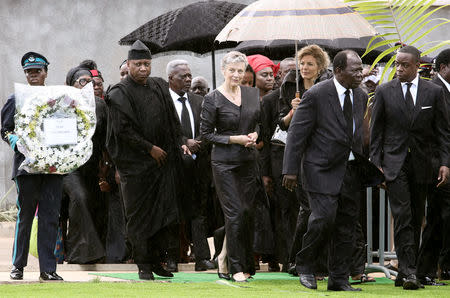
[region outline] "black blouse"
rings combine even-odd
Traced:
[[[260,135],[260,109],[259,90],[251,87],[241,87],[241,106],[237,106],[227,99],[221,92],[216,89],[205,96],[202,106],[201,116],[200,131],[201,137],[206,141],[213,143],[213,147],[211,155],[211,160],[225,162],[236,162],[252,160],[256,158],[254,148],[247,148],[241,145],[229,143],[230,136],[237,135],[247,135],[255,131]]]

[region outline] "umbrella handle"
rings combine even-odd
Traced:
[[[296,91],[295,96],[295,98],[300,99],[300,92],[298,91]]]

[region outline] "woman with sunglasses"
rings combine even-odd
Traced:
[[[105,255],[105,234],[106,230],[105,226],[107,213],[107,207],[102,197],[99,185],[102,181],[99,181],[98,175],[99,171],[99,163],[103,153],[104,149],[106,130],[107,109],[104,101],[95,96],[97,124],[95,132],[92,138],[93,144],[93,152],[91,157],[88,162],[67,176],[63,180],[63,186],[64,194],[61,215],[63,219],[63,223],[68,219],[70,224],[65,242],[66,256],[66,262],[80,264],[103,262]],[[66,79],[66,84],[78,88],[94,88],[91,86],[87,86],[92,80],[92,75],[89,69],[81,67],[74,67],[68,73]]]

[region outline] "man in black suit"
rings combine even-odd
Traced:
[[[441,270],[440,279],[450,279],[450,184],[448,183],[440,188],[431,186],[430,192],[427,199],[426,226],[423,232],[421,246],[419,252],[417,264],[417,276],[424,285],[443,285],[435,281],[438,264]],[[450,107],[450,49],[444,49],[436,58],[435,66],[438,73],[432,82],[442,87],[444,91],[446,105],[448,111]],[[437,151],[433,158],[433,172],[438,173],[438,160],[439,156]]]
[[[210,261],[211,257],[209,247],[207,240],[207,202],[208,188],[211,183],[211,173],[208,160],[208,154],[206,146],[201,143],[199,131],[201,107],[203,101],[203,97],[190,92],[192,76],[187,60],[173,60],[167,64],[167,72],[170,90],[169,91],[172,97],[183,131],[183,135],[195,161],[185,165],[187,166],[184,184],[184,195],[182,205],[185,212],[186,228],[191,231],[191,237],[193,245],[193,251],[196,260],[195,265],[195,271],[202,271],[215,268],[214,263]],[[173,253],[169,252],[169,261],[168,268],[170,269],[173,257]]]
[[[293,117],[289,129],[283,164],[283,184],[291,191],[296,187],[298,174],[302,175],[303,188],[308,194],[311,211],[301,250],[297,255],[296,262],[301,284],[310,289],[317,289],[317,284],[314,275],[317,271],[315,262],[330,239],[330,250],[328,290],[341,291],[356,291],[360,290],[351,287],[348,281],[351,261],[355,223],[358,214],[357,203],[361,186],[360,175],[357,159],[362,153],[363,119],[367,98],[363,90],[358,87],[362,80],[362,63],[360,57],[353,51],[347,50],[338,53],[333,60],[334,79],[330,79],[317,84],[304,93],[302,100]]]
[[[419,78],[417,73],[420,63],[420,52],[412,46],[406,46],[398,50],[395,62],[397,78],[378,87],[375,94],[371,123],[370,134],[371,138],[370,151],[371,161],[383,171],[385,175],[390,204],[394,221],[394,239],[399,265],[399,272],[395,285],[401,286],[405,289],[417,289],[423,286],[416,277],[416,260],[418,251],[421,227],[424,214],[424,204],[429,185],[436,182],[436,175],[439,181],[438,187],[445,184],[449,173],[448,162],[449,133],[448,126],[447,111],[442,88],[430,82]],[[439,173],[433,173],[432,156],[435,149],[438,154]]]

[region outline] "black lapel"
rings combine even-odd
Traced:
[[[336,116],[338,121],[341,125],[345,132],[347,126],[346,122],[340,102],[338,94],[333,79],[329,79],[329,87],[328,89],[329,95],[328,99],[333,111]]]
[[[392,99],[397,99],[394,101],[397,105],[401,111],[401,116],[404,121],[405,127],[409,129],[411,122],[411,116],[407,108],[406,103],[405,96],[404,98],[401,82],[397,79],[396,78],[391,86],[392,92],[391,90]]]
[[[411,122],[411,126],[413,125],[415,120],[420,112],[422,108],[424,99],[426,98],[426,85],[425,87],[421,79],[419,77],[417,91],[416,101]]]
[[[194,121],[195,134],[197,135],[199,131],[199,126],[200,120],[199,116],[200,116],[199,108],[195,99],[194,99],[197,95],[194,94],[189,92],[188,95],[188,99],[193,113]]]
[[[353,110],[352,108],[353,113],[353,117],[355,125],[354,135],[355,134],[356,135],[358,128],[363,126],[362,125],[363,118],[364,112],[364,106],[365,104],[363,100],[359,94],[359,90],[357,89],[353,89]]]

